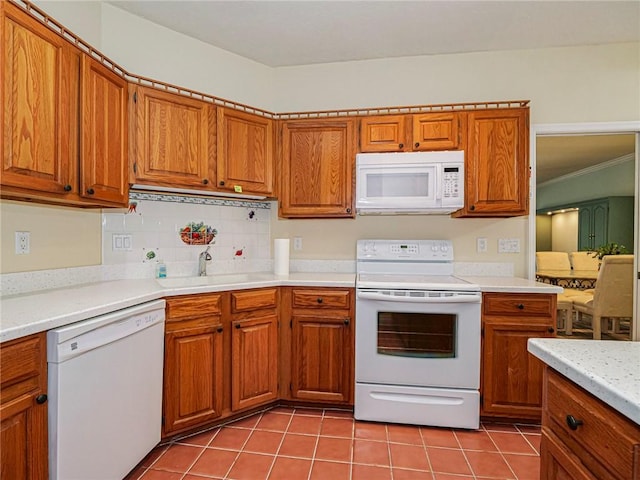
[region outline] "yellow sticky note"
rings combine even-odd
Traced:
[[[242,193],[242,186],[238,185],[235,185],[234,188],[234,192],[237,193]]]

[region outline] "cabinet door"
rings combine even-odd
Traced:
[[[215,176],[215,107],[203,101],[146,87],[135,86],[132,93],[135,115],[135,142],[133,152],[135,181],[157,185],[187,187],[202,189],[212,189]]]
[[[47,385],[46,334],[42,333],[22,339],[6,342],[0,346],[0,446],[0,478],[13,479],[46,480],[48,476],[48,456],[47,405],[46,401]]]
[[[542,319],[532,317],[510,318],[491,317],[484,319],[483,332],[482,365],[482,396],[481,415],[517,418],[541,419],[542,384],[544,365],[527,351],[527,342],[529,338],[554,337],[554,318]]]
[[[291,394],[294,399],[344,403],[349,401],[352,375],[351,360],[353,354],[351,346],[351,323],[349,318],[345,317],[311,316],[305,315],[292,315],[292,331]]]
[[[468,113],[468,135],[466,155],[465,190],[465,208],[456,216],[515,216],[528,214],[529,180],[528,143],[529,139],[528,126],[528,108],[496,110],[476,111]]]
[[[459,149],[462,142],[461,134],[463,130],[461,125],[462,115],[454,112],[449,112],[445,113],[435,113],[413,114],[413,150],[419,151],[438,150],[452,150]]]
[[[608,205],[606,201],[593,205],[592,210],[592,223],[593,227],[592,234],[592,244],[591,248],[595,248],[608,242]]]
[[[354,119],[331,120],[287,122],[283,125],[281,184],[279,199],[279,212],[281,217],[354,217],[353,201],[355,149],[356,143]]]
[[[411,145],[408,145],[406,129],[408,124],[406,115],[385,115],[377,116],[363,117],[360,121],[360,152],[391,152],[411,150]]]
[[[81,160],[80,164],[81,176],[80,192],[82,196],[104,202],[121,205],[126,205],[128,201],[128,138],[127,81],[87,55],[82,55],[81,109],[82,113]]]
[[[61,197],[72,191],[77,195],[77,181],[76,162],[78,151],[77,128],[79,56],[67,42],[16,6],[6,2],[1,2],[1,64],[3,117],[0,138],[0,149],[3,153],[1,182],[4,187],[15,187],[50,193]]]
[[[204,423],[221,415],[223,396],[223,366],[222,355],[223,343],[222,324],[174,331],[165,334],[165,356],[163,418],[163,432],[164,436]]]
[[[225,108],[218,110],[217,151],[217,188],[221,190],[229,190],[238,193],[253,193],[265,195],[271,195],[273,191],[273,120],[260,116]]]
[[[593,249],[593,217],[592,206],[580,206],[578,213],[578,250],[584,250]]]
[[[551,432],[543,427],[540,448],[540,480],[597,480],[581,463],[579,459]]]
[[[276,399],[278,392],[278,345],[277,314],[268,314],[262,317],[233,322],[232,337],[232,410],[237,410],[265,403]]]

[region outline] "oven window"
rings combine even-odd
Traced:
[[[456,354],[456,335],[457,315],[452,314],[378,312],[378,337],[377,350],[378,354],[411,357],[434,358],[454,358]]]

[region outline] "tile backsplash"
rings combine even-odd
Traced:
[[[187,225],[201,223],[217,231],[209,252],[213,258],[207,267],[210,273],[231,273],[269,270],[271,266],[270,255],[270,202],[193,197],[187,196],[131,192],[129,209],[116,212],[102,213],[102,265],[129,264],[149,264],[150,268],[161,260],[167,265],[168,276],[194,275],[197,271],[198,256],[208,245],[188,245],[182,241],[181,232]]]

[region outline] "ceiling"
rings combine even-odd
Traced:
[[[528,1],[524,0],[476,1],[451,0],[447,1],[368,1],[312,1],[307,0],[289,1],[188,1],[142,0],[126,1],[109,0],[108,3],[171,29],[271,67],[289,66],[392,57],[601,44],[640,41],[640,1]]]
[[[529,1],[525,0],[475,1],[450,0],[446,1],[377,1],[361,0],[323,1],[303,0],[291,1],[145,0],[125,1],[109,0],[108,3],[171,29],[268,66],[277,67],[394,57],[600,44],[640,41],[640,1]],[[634,152],[634,135],[542,136],[537,141],[537,175],[538,183],[629,154]]]
[[[537,184],[599,164],[617,159],[635,153],[635,134],[619,134],[617,135],[583,135],[561,136],[538,136],[536,142],[536,174]]]

